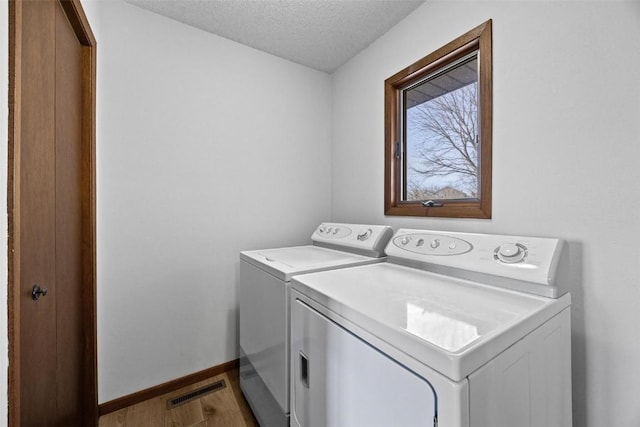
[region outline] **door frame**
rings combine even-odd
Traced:
[[[84,416],[81,425],[97,425],[98,418],[97,367],[96,273],[96,163],[95,159],[96,99],[96,41],[79,0],[58,0],[82,46],[82,245],[82,303],[83,341],[85,351],[83,355],[82,378],[83,400],[81,404]],[[9,351],[8,390],[8,420],[10,426],[20,426],[20,395],[20,354],[21,350],[20,335],[21,320],[20,313],[20,283],[20,217],[21,101],[22,9],[22,0],[9,0],[9,107],[7,207],[8,215],[8,325]]]

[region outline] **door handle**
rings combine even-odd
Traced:
[[[300,360],[300,380],[303,385],[307,388],[309,388],[309,361],[307,356],[301,351],[299,352]]]
[[[41,297],[39,296],[46,296],[47,292],[47,288],[45,287],[43,288],[36,284],[35,283],[32,289],[31,294],[33,300],[36,301]]]

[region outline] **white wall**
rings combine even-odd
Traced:
[[[640,287],[638,269],[640,254],[640,189],[640,72],[640,2],[451,2],[429,1],[332,76],[332,221],[382,223],[400,227],[562,237],[569,241],[575,279],[571,283],[573,303],[573,360],[574,426],[640,426],[640,384],[637,380],[637,364],[640,359]],[[494,101],[493,220],[449,220],[385,217],[383,213],[383,83],[386,78],[491,17],[493,21]]]
[[[99,2],[98,59],[98,281],[99,399],[100,403],[237,358],[237,315],[236,284],[239,250],[308,243],[314,226],[330,217],[330,76],[309,69],[179,23],[123,2]]]
[[[0,425],[7,420],[8,385],[7,381],[8,357],[7,301],[8,266],[7,261],[7,196],[7,171],[8,115],[8,6],[7,0],[1,0],[0,5],[0,101],[0,139],[1,143],[0,160],[0,249],[0,270],[0,402]]]

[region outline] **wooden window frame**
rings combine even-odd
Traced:
[[[475,218],[486,219],[491,218],[492,152],[492,21],[489,20],[407,67],[385,80],[385,184],[384,209],[385,215],[396,216],[445,217],[452,218]],[[402,122],[400,115],[401,96],[404,89],[476,50],[478,51],[479,70],[478,83],[480,138],[480,193],[478,199],[468,200],[434,200],[438,206],[424,206],[422,201],[402,201],[401,177],[404,173],[402,158],[396,158],[396,144],[400,141]]]

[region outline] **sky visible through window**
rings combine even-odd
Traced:
[[[406,200],[452,199],[478,198],[478,176],[479,154],[477,95],[477,82],[473,82],[406,109],[406,160],[407,164],[406,189]],[[410,91],[422,89],[418,87]]]

